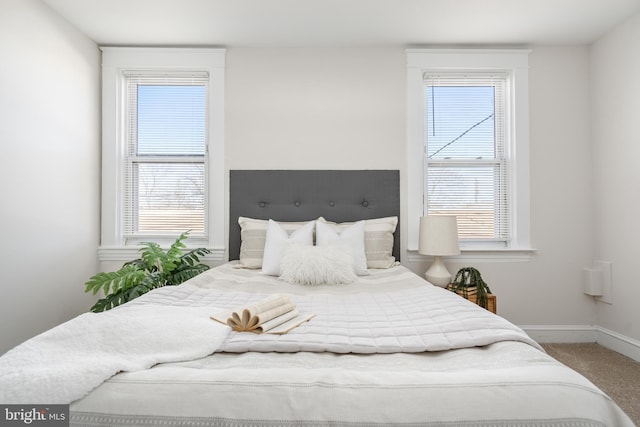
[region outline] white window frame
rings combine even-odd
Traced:
[[[224,123],[225,49],[193,48],[148,48],[126,47],[101,47],[103,63],[102,72],[102,194],[101,243],[99,251],[99,261],[126,261],[137,257],[139,247],[136,241],[127,242],[124,235],[122,204],[123,182],[123,161],[126,151],[125,73],[132,71],[173,71],[178,72],[203,71],[209,74],[207,154],[208,158],[208,190],[207,222],[208,238],[201,240],[189,238],[186,242],[190,247],[205,247],[211,250],[208,260],[223,261],[225,256],[225,204],[224,185],[225,181],[224,144]],[[153,240],[165,246],[173,242],[176,237]]]
[[[512,119],[507,123],[506,136],[510,171],[509,175],[510,197],[510,241],[507,246],[488,243],[482,244],[461,244],[462,259],[467,255],[475,260],[506,259],[522,260],[527,258],[532,250],[530,229],[529,134],[528,50],[510,49],[406,49],[407,65],[407,212],[407,239],[408,259],[415,261],[422,258],[417,252],[418,247],[419,219],[424,213],[424,188],[425,106],[424,73],[450,71],[479,72],[504,72],[509,75],[507,93],[510,111],[506,115]]]

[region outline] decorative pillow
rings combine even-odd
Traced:
[[[331,225],[318,221],[316,224],[316,246],[342,245],[350,248],[354,261],[354,270],[357,275],[367,275],[367,261],[365,251],[365,220],[357,222],[350,226],[338,231]]]
[[[393,235],[396,229],[398,221],[397,216],[392,217],[387,217],[365,220],[365,252],[368,268],[383,269],[390,268],[396,264],[393,254],[394,237]],[[338,232],[354,224],[353,222],[337,223],[328,221],[321,217],[317,221],[331,225]]]
[[[350,254],[348,248],[337,245],[323,246],[304,246],[290,243],[286,248],[280,264],[281,272],[280,278],[288,282],[302,285],[347,284],[355,281],[357,277],[354,272],[353,266],[354,260]]]
[[[260,269],[262,266],[268,220],[256,219],[245,217],[239,217],[238,222],[241,228],[241,243],[238,267],[254,269]],[[310,222],[308,220],[303,222],[278,222],[279,225],[290,234],[290,233],[303,227]]]
[[[290,243],[296,243],[309,246],[313,246],[313,235],[315,227],[315,221],[310,222],[298,229],[289,234],[283,227],[273,220],[269,220],[267,229],[262,266],[262,272],[269,275],[280,276],[280,263],[286,246]]]

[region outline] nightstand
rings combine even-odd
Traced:
[[[496,295],[492,294],[487,294],[487,310],[488,310],[495,314],[497,313],[497,300]],[[458,291],[457,294],[462,297],[467,299],[472,302],[477,304],[477,293],[472,293],[465,296],[462,291]]]

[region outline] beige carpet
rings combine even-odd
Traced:
[[[583,343],[575,344],[541,344],[549,355],[582,374],[611,397],[625,412],[633,420],[636,425],[640,427],[640,363],[625,356],[594,343]]]

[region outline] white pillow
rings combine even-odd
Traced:
[[[392,217],[387,217],[365,220],[365,250],[368,268],[381,269],[389,268],[397,264],[393,255],[394,235],[398,221],[398,217],[394,216]],[[328,221],[321,217],[316,221],[331,225],[337,232],[353,224],[353,222],[337,223]]]
[[[266,232],[268,225],[268,220],[257,219],[245,217],[239,217],[238,220],[241,230],[241,244],[239,258],[238,267],[254,269],[261,269],[263,261],[263,255],[266,238]],[[289,234],[309,223],[309,221],[299,222],[287,222],[277,221]]]
[[[318,221],[316,225],[316,246],[342,245],[349,248],[353,257],[354,261],[353,267],[356,274],[361,276],[368,274],[367,267],[367,260],[365,250],[365,221],[361,220],[339,231],[334,227],[325,223]]]
[[[315,227],[315,221],[312,221],[300,228],[294,231],[289,235],[286,230],[273,220],[269,220],[266,233],[266,238],[262,266],[262,272],[269,275],[280,276],[280,263],[285,248],[288,243],[296,243],[309,246],[313,246],[313,235]]]
[[[286,247],[280,266],[281,270],[280,278],[288,282],[303,285],[340,284],[349,284],[357,279],[353,269],[353,258],[350,254],[348,248],[337,245],[325,246],[303,246],[295,244],[291,244]]]

